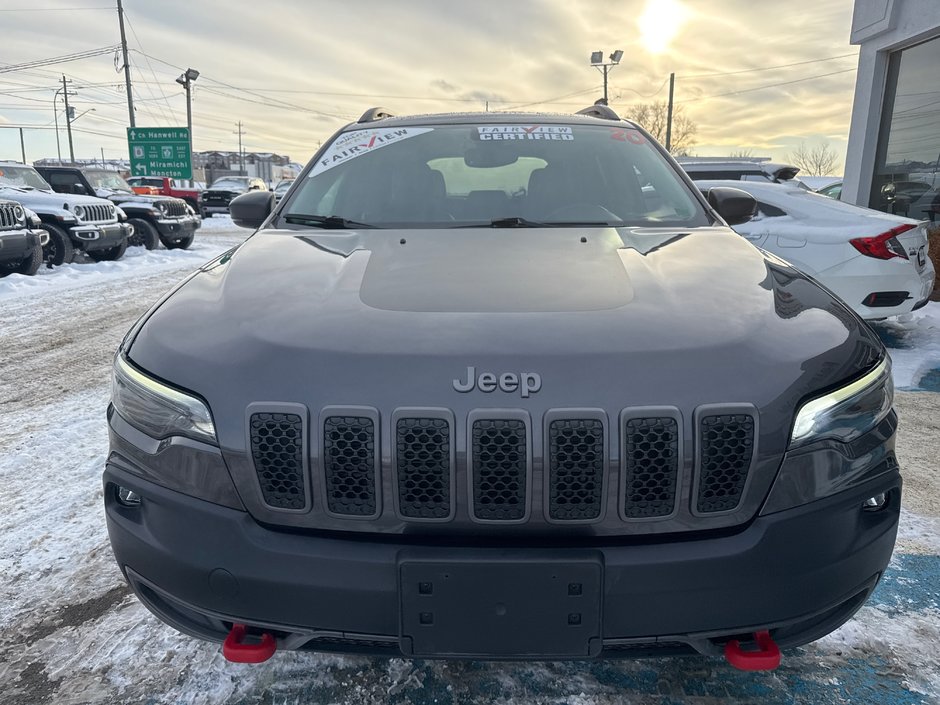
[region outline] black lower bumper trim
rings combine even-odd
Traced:
[[[630,645],[678,641],[695,649],[767,627],[782,646],[793,646],[819,638],[839,626],[864,603],[890,559],[898,524],[901,480],[893,471],[854,489],[801,507],[758,518],[740,532],[730,536],[638,545],[599,546],[560,550],[547,545],[508,549],[401,544],[283,533],[259,526],[248,514],[181,495],[109,466],[105,474],[108,528],[116,558],[143,601],[164,620],[186,633],[221,641],[233,620],[272,630],[285,647],[361,652],[375,645],[349,644],[346,640],[387,644],[374,652],[401,655],[402,617],[400,567],[404,559],[442,565],[455,560],[528,560],[536,564],[594,554],[603,566],[601,628],[605,655],[643,651]],[[139,507],[124,507],[115,500],[114,484],[128,487],[143,497]],[[878,512],[862,511],[863,501],[884,491],[890,497],[886,507]],[[435,654],[433,646],[420,649],[425,657],[446,656],[448,650]],[[557,644],[545,645],[544,654],[558,653]],[[540,658],[539,654],[516,654],[518,658]],[[457,589],[476,590],[471,581]],[[413,616],[420,627],[421,608]]]

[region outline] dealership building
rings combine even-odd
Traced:
[[[912,217],[940,221],[940,58],[940,0],[856,0],[850,42],[860,47],[858,70],[848,146],[842,200]]]

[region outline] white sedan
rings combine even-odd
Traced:
[[[695,182],[705,192],[716,186],[739,188],[752,195],[758,201],[758,213],[748,222],[732,226],[734,230],[757,246],[780,257],[815,278],[843,299],[864,319],[880,319],[910,312],[926,303],[933,289],[935,272],[928,253],[927,223],[844,203],[794,186],[783,184],[715,180]]]

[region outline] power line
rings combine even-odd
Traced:
[[[730,96],[784,86],[816,79],[855,71],[857,70],[854,66],[853,68],[836,71],[828,73],[815,75],[793,80],[764,85],[752,88],[739,90],[706,96],[702,96],[681,101],[676,101],[677,104],[685,104],[710,99]]]
[[[82,51],[60,56],[26,62],[19,64],[6,64],[0,67],[0,73],[4,73],[34,68],[54,64],[70,62],[92,57],[112,52],[116,48],[113,44],[112,46]]]
[[[754,72],[758,72],[803,65],[830,61],[850,57],[858,57],[857,51],[845,54],[829,57],[807,60],[772,66],[724,72],[692,75],[686,75],[680,74],[679,77],[684,80],[691,79],[735,75]]]

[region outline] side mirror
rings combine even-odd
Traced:
[[[757,213],[757,201],[749,194],[743,190],[731,187],[714,187],[708,190],[707,201],[729,225],[734,226],[748,221]]]
[[[256,229],[261,226],[273,210],[274,198],[271,192],[256,190],[238,196],[229,203],[231,217],[236,225],[247,228]]]

